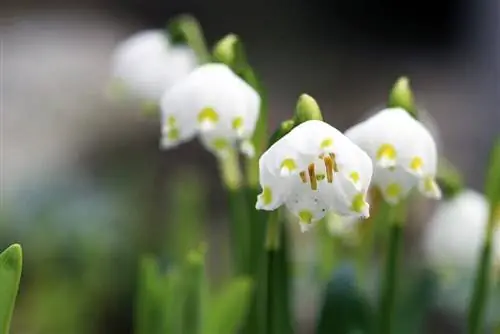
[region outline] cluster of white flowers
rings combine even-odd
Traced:
[[[255,207],[260,210],[274,210],[284,204],[299,219],[302,230],[306,230],[330,211],[348,217],[365,218],[369,216],[369,205],[366,198],[373,174],[374,185],[379,187],[386,201],[396,205],[416,185],[424,195],[440,199],[441,193],[435,179],[437,164],[437,150],[435,141],[427,129],[402,108],[390,108],[381,111],[343,133],[321,121],[310,120],[299,125],[275,143],[259,159],[261,191]],[[169,46],[168,39],[164,32],[154,30],[136,34],[119,46],[114,59],[113,76],[121,82],[131,94],[158,104],[161,109],[161,148],[170,149],[197,136],[206,148],[222,158],[233,148],[249,156],[255,153],[250,140],[253,135],[259,114],[261,99],[256,91],[224,64],[211,63],[197,66],[195,56],[188,47]]]

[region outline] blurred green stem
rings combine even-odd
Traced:
[[[385,265],[384,276],[382,281],[379,309],[380,314],[378,323],[379,329],[378,334],[391,334],[397,288],[398,278],[398,267],[400,259],[401,248],[403,237],[404,225],[406,216],[403,203],[399,205],[387,208],[387,213],[386,217],[389,224],[389,247]],[[389,205],[385,201],[383,205]]]
[[[474,286],[474,290],[470,305],[468,317],[468,334],[474,334],[481,333],[482,326],[490,283],[492,256],[492,248],[493,238],[497,214],[500,212],[500,204],[495,205],[497,206],[491,205],[490,215],[487,226],[486,234],[477,270],[477,274]]]
[[[8,334],[10,330],[10,326],[14,310],[16,298],[18,293],[20,280],[22,271],[22,247],[18,244],[14,244],[10,246],[0,254],[0,334]]]
[[[468,322],[468,333],[471,334],[481,333],[487,299],[490,286],[492,258],[492,246],[494,233],[496,224],[500,221],[500,138],[498,138],[494,144],[490,156],[490,160],[485,182],[485,192],[490,204],[490,209],[488,223],[486,228],[484,241],[480,259],[478,265],[476,279],[474,285],[474,290],[469,307]]]
[[[169,22],[167,30],[168,29],[172,43],[181,43],[186,44],[193,50],[197,57],[199,63],[203,64],[211,61],[211,57],[207,47],[203,32],[199,23],[193,16],[184,14],[178,16]]]

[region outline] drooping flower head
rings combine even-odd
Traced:
[[[149,102],[157,104],[165,90],[171,87],[174,83],[183,78],[197,66],[197,61],[194,53],[188,46],[175,46],[171,45],[165,32],[161,30],[147,30],[133,35],[118,45],[114,53],[112,64],[112,76],[114,83],[118,84],[125,91],[125,95]]]
[[[386,201],[393,204],[399,203],[415,185],[425,195],[432,198],[441,198],[441,191],[435,180],[437,165],[437,151],[435,141],[425,126],[411,116],[403,108],[389,108],[379,112],[373,116],[346,131],[345,135],[365,151],[374,162],[375,168],[373,181],[380,189]]]
[[[372,176],[372,164],[369,156],[353,143],[338,130],[324,122],[315,120],[310,120],[299,125],[271,146],[259,159],[260,181],[262,192],[257,198],[256,209],[272,211],[284,204],[300,220],[300,224],[303,231],[307,230],[317,221],[324,217],[328,211],[333,211],[341,215],[363,217],[369,217],[369,205],[366,201],[366,195]]]
[[[253,155],[253,147],[250,142],[258,118],[260,106],[260,97],[255,90],[233,72],[226,65],[212,63],[200,66],[166,92],[161,99],[162,121],[162,137],[161,144],[163,148],[169,148],[191,139],[198,134],[202,143],[211,151],[222,156],[237,145],[244,154]]]

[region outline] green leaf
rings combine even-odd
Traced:
[[[491,151],[490,156],[489,167],[487,172],[485,188],[485,193],[489,200],[492,205],[492,210],[494,209],[493,206],[500,203],[500,138],[498,138]]]
[[[326,288],[323,304],[320,312],[316,330],[316,334],[330,334],[369,333],[372,328],[372,324],[373,318],[372,311],[366,297],[356,286],[356,276],[354,266],[350,263],[346,262],[339,266]]]
[[[22,247],[18,244],[14,244],[10,246],[0,254],[0,334],[8,334],[10,329],[10,324],[15,304],[16,296],[17,296],[22,269]]]
[[[228,334],[237,333],[248,311],[253,289],[251,280],[247,277],[239,277],[234,279],[217,295],[211,299],[211,307],[205,320],[205,326],[202,334],[216,334],[223,333]]]
[[[428,270],[423,270],[422,272],[405,275],[406,279],[401,283],[408,283],[401,290],[401,296],[396,306],[395,327],[394,333],[417,334],[425,332],[424,323],[428,310],[432,306],[437,293],[438,285],[436,274]]]

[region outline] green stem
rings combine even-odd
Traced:
[[[496,213],[500,211],[500,204],[496,208],[492,203],[491,207],[490,214],[487,226],[486,234],[478,266],[476,279],[474,285],[474,290],[470,305],[468,316],[468,334],[476,334],[481,332],[482,324],[484,317],[488,292],[490,285],[492,254],[492,244],[496,219]]]
[[[281,224],[278,210],[271,212],[267,225],[266,242],[265,246],[267,250],[276,250],[280,248],[280,224]]]
[[[193,16],[187,15],[180,15],[171,21],[168,26],[168,29],[172,43],[183,43],[189,45],[196,55],[199,63],[203,64],[211,61],[211,56],[208,50],[203,32],[199,23]]]
[[[389,225],[389,248],[387,256],[381,290],[381,295],[379,309],[380,314],[379,321],[379,334],[392,334],[392,324],[394,312],[398,278],[397,279],[399,261],[403,236],[404,224],[404,219],[402,211],[399,211],[399,207],[392,207],[388,209],[387,218]]]
[[[233,258],[233,267],[237,274],[246,274],[250,270],[249,266],[250,258],[250,222],[248,207],[248,203],[245,189],[241,187],[242,181],[242,175],[239,163],[237,151],[230,151],[228,155],[222,159],[218,159],[222,181],[228,193],[230,218],[231,246]]]

